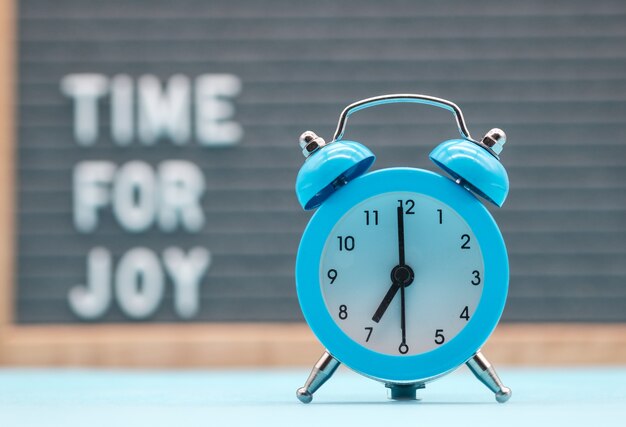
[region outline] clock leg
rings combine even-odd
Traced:
[[[500,403],[508,401],[512,393],[511,389],[503,385],[495,370],[491,364],[479,350],[475,355],[465,363],[468,367],[477,378],[480,381],[492,391],[495,393],[496,400]]]
[[[296,393],[298,399],[303,403],[309,403],[313,400],[313,395],[333,374],[341,363],[326,351],[325,351],[313,368],[303,387],[299,388]]]

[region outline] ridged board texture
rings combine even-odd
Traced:
[[[510,197],[502,209],[491,209],[508,244],[512,279],[504,321],[626,321],[626,3],[620,0],[544,2],[463,1],[301,1],[112,0],[107,1],[31,0],[19,2],[18,58],[17,225],[16,323],[73,323],[81,321],[69,310],[67,292],[85,279],[85,254],[94,246],[108,247],[116,259],[133,246],[147,246],[158,253],[167,246],[207,246],[214,261],[201,288],[201,311],[190,321],[301,321],[293,274],[298,241],[310,215],[299,208],[294,192],[295,178],[303,159],[296,141],[301,132],[310,128],[329,140],[341,109],[355,100],[380,94],[402,92],[424,93],[456,101],[462,108],[472,133],[478,138],[492,127],[503,127],[509,138],[501,158],[510,175]],[[93,147],[78,147],[72,133],[72,102],[60,92],[60,82],[64,75],[81,72],[125,73],[135,77],[148,73],[165,80],[178,72],[193,77],[205,73],[231,73],[242,79],[242,92],[236,99],[236,117],[246,134],[234,148],[207,149],[193,142],[182,148],[163,140],[154,148],[134,143],[122,149],[111,142],[104,99],[101,137]],[[203,203],[207,223],[200,234],[149,231],[133,235],[121,229],[106,209],[96,233],[78,234],[72,223],[72,167],[83,159],[109,159],[118,164],[137,158],[154,165],[167,158],[188,159],[202,167],[208,188]],[[426,156],[437,143],[458,135],[450,114],[422,106],[385,106],[353,117],[346,137],[363,142],[378,155],[376,168],[407,166],[435,169]],[[164,300],[148,321],[181,321],[172,308],[173,289],[168,283]],[[131,322],[114,303],[100,322]]]

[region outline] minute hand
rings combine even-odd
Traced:
[[[404,211],[402,206],[397,207],[398,238],[399,268],[401,269],[408,268],[405,263],[404,227]],[[407,282],[399,284],[401,296],[401,335],[402,339],[399,350],[403,354],[409,351],[406,343],[406,328],[405,305],[405,287]]]
[[[397,219],[398,241],[399,266],[403,266],[407,264],[405,264],[404,229],[404,216],[403,209],[400,205],[397,209]]]

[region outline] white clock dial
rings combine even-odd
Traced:
[[[320,276],[322,291],[328,311],[342,330],[355,341],[374,351],[397,356],[418,354],[432,350],[450,341],[468,324],[480,300],[485,273],[480,245],[471,229],[461,216],[446,204],[425,195],[411,192],[390,192],[370,198],[356,205],[339,220],[328,237],[323,250],[320,265]],[[404,297],[404,323],[402,317],[402,297]],[[401,257],[402,246],[404,250],[404,261]]]

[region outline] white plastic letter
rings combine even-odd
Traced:
[[[177,314],[183,318],[191,318],[198,312],[200,300],[199,293],[199,288],[203,277],[210,266],[211,260],[211,256],[209,251],[202,247],[193,247],[186,256],[182,249],[176,247],[172,247],[165,250],[163,256],[164,265],[167,272],[171,278],[174,285],[174,303]]]
[[[113,211],[116,218],[123,227],[129,231],[134,232],[138,232],[145,231],[153,223],[155,216],[157,203],[156,182],[156,178],[152,168],[144,162],[140,161],[131,161],[122,166],[116,174],[113,195]]]
[[[201,204],[201,199],[205,190],[205,181],[203,173],[198,166],[191,162],[180,160],[170,160],[160,163],[159,168],[159,175],[161,192],[160,196],[159,225],[162,230],[168,232],[175,231],[179,225],[191,232],[196,232],[202,229],[205,223],[205,219]]]
[[[196,135],[201,145],[234,145],[241,140],[243,133],[241,125],[234,121],[230,120],[234,115],[235,110],[231,100],[226,99],[237,96],[241,90],[241,81],[237,76],[230,74],[207,74],[196,77],[196,98],[195,102],[196,114]]]
[[[115,76],[111,82],[111,133],[114,142],[121,146],[126,146],[132,141],[133,137],[134,110],[133,93],[133,82],[130,76],[123,74]]]
[[[79,317],[85,319],[95,319],[100,317],[106,312],[110,305],[111,299],[111,256],[108,250],[101,247],[97,247],[90,250],[87,259],[87,280],[86,285],[79,285],[71,289],[68,295],[69,303],[71,310]]]
[[[73,122],[74,134],[76,141],[81,145],[91,145],[98,139],[98,99],[106,94],[108,90],[108,82],[106,77],[100,74],[84,73],[86,74],[70,74],[64,77],[61,82],[61,90],[66,96],[71,97],[74,101],[74,118]]]
[[[167,83],[167,89],[163,91],[159,80],[154,75],[145,75],[140,78],[138,83],[139,113],[139,137],[143,143],[149,145],[154,144],[160,137],[169,136],[175,144],[181,145],[189,141],[190,133],[190,85],[188,77],[179,74],[171,77]]]
[[[87,233],[95,230],[98,224],[98,210],[110,203],[110,190],[109,186],[114,176],[115,166],[112,162],[104,161],[84,161],[75,165],[73,175],[73,213],[74,225],[79,232]]]
[[[163,272],[157,257],[151,250],[142,247],[131,249],[121,258],[116,273],[115,287],[117,299],[121,309],[128,316],[135,319],[144,319],[154,313],[162,300],[164,288],[164,281]]]

